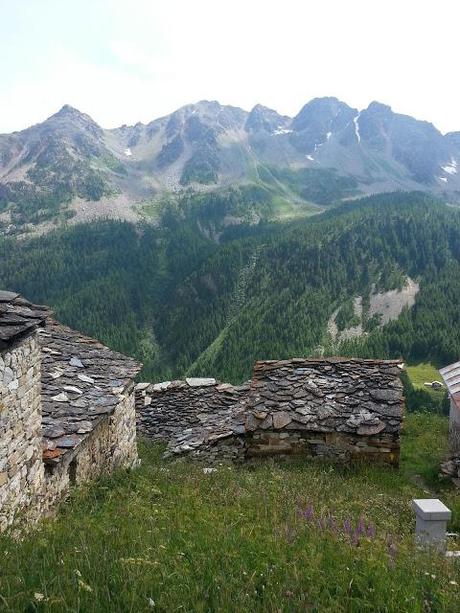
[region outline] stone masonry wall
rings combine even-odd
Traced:
[[[110,473],[117,468],[130,468],[136,465],[138,461],[136,438],[136,423],[134,389],[132,385],[122,396],[112,415],[108,418],[104,418],[87,438],[77,447],[63,457],[59,463],[47,462],[46,475],[46,495],[45,506],[47,511],[52,513],[59,501],[67,495],[71,486],[80,484]]]
[[[209,417],[233,406],[248,392],[249,385],[236,386],[220,383],[213,379],[200,379],[196,378],[155,384],[137,384],[136,389],[136,406],[139,435],[147,438],[169,442],[174,436],[179,435],[188,429],[198,427],[204,423],[209,421]]]
[[[308,359],[257,362],[251,384],[235,388],[229,385],[210,383],[206,386],[188,382],[169,382],[155,385],[139,384],[137,394],[138,424],[141,434],[166,440],[168,444],[166,456],[179,457],[185,455],[213,464],[229,460],[239,462],[259,456],[288,455],[298,454],[325,457],[340,461],[364,459],[397,465],[399,461],[400,432],[404,405],[403,388],[400,378],[400,363],[396,361],[362,360],[347,358]]]
[[[404,401],[402,384],[399,377],[400,371],[397,362],[340,358],[326,358],[259,362],[255,366],[251,389],[246,406],[246,433],[247,456],[301,453],[344,460],[363,458],[383,461],[397,466],[399,459],[400,433]]]
[[[30,520],[38,516],[43,499],[44,473],[42,458],[41,390],[40,373],[40,350],[37,334],[34,333],[21,342],[0,354],[0,533],[17,518],[26,517]]]
[[[441,465],[441,474],[445,477],[450,477],[456,486],[460,488],[460,403],[457,396],[456,398],[451,397],[450,402],[449,427],[449,457]]]

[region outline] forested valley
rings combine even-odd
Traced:
[[[203,210],[195,204],[186,211],[168,207],[160,224],[101,221],[58,229],[42,236],[22,239],[2,238],[0,244],[0,287],[18,291],[35,302],[50,304],[61,321],[99,339],[111,347],[139,358],[144,364],[143,377],[158,380],[182,377],[187,374],[212,376],[235,383],[248,378],[255,360],[338,353],[366,357],[401,357],[407,361],[427,360],[441,366],[460,357],[460,212],[427,195],[416,192],[379,195],[341,205],[322,214],[285,223],[254,222],[221,228],[217,238],[202,230]],[[364,305],[371,292],[401,288],[408,276],[421,286],[413,307],[404,309],[399,317],[383,326],[373,320],[365,321],[363,335],[338,343],[332,340],[327,325],[334,310],[341,309],[342,326],[347,325],[347,307],[355,296],[362,296]],[[205,203],[208,218],[223,218],[210,202]]]

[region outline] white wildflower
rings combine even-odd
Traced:
[[[82,580],[80,579],[79,578],[78,583],[79,587],[88,592],[92,592],[93,591],[91,587]]]

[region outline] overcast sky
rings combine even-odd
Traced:
[[[0,133],[16,130],[45,119],[67,102],[90,115],[104,127],[150,121],[188,103],[207,98],[249,109],[258,102],[292,116],[312,97],[333,95],[361,109],[375,99],[391,105],[394,110],[433,122],[441,131],[460,130],[460,88],[458,80],[460,2],[454,0],[153,0],[0,0]]]

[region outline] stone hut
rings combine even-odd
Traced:
[[[399,461],[400,432],[403,415],[404,397],[400,375],[402,364],[398,361],[365,360],[346,358],[313,358],[276,361],[264,361],[256,363],[252,382],[239,387],[213,382],[205,385],[202,380],[160,383],[145,389],[143,383],[138,389],[137,405],[139,430],[142,435],[168,440],[167,455],[179,455],[188,454],[210,463],[225,460],[242,461],[259,456],[286,455],[300,454],[333,458],[342,461],[360,458],[397,465]]]
[[[400,379],[400,362],[338,358],[317,358],[280,361],[263,361],[256,364],[250,393],[247,401],[245,422],[247,455],[251,457],[263,455],[300,453],[310,455],[331,457],[344,460],[362,458],[382,461],[396,466],[399,462],[400,432],[404,408],[403,386]]]
[[[132,467],[137,460],[133,379],[141,367],[133,360],[110,350],[95,340],[82,335],[58,323],[47,308],[33,305],[15,293],[0,291],[0,531],[11,525],[18,516],[31,521],[52,510],[69,490],[70,486],[109,472],[119,466]]]
[[[447,388],[450,400],[449,423],[449,442],[450,456],[448,460],[442,464],[441,470],[444,475],[451,477],[456,485],[460,487],[460,362],[455,363],[440,369],[440,373]]]

